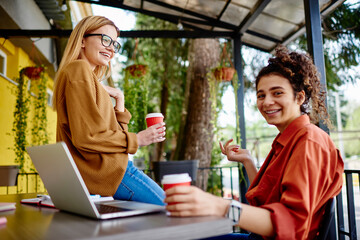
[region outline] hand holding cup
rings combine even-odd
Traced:
[[[164,116],[160,113],[151,113],[146,116],[146,120],[148,128],[147,129],[142,131],[137,134],[138,141],[138,145],[141,146],[146,146],[150,144],[164,141],[165,139],[166,132],[165,131],[166,129],[164,121],[163,123]]]

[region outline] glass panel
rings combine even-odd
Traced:
[[[245,33],[242,38],[243,43],[244,43],[251,46],[256,46],[261,49],[266,49],[264,50],[269,51],[276,47],[276,43],[258,37]]]
[[[234,4],[229,4],[228,8],[226,10],[221,18],[222,21],[227,22],[234,25],[239,26],[240,24],[248,14],[250,11],[250,9],[248,8],[240,7]]]

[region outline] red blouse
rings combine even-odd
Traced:
[[[271,217],[276,235],[275,239],[314,239],[317,233],[324,211],[324,206],[327,201],[338,194],[342,187],[342,176],[344,169],[344,164],[339,152],[327,133],[311,123],[307,115],[303,115],[296,119],[286,128],[284,132],[276,137],[272,145],[272,149],[247,192],[246,197],[251,205],[265,208],[271,211]]]

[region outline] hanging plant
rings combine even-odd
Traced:
[[[16,103],[14,113],[14,119],[12,131],[14,134],[14,147],[13,149],[15,153],[15,162],[19,164],[20,172],[24,172],[24,167],[27,141],[26,137],[27,133],[27,121],[29,109],[30,96],[28,93],[28,84],[29,80],[26,78],[24,73],[25,69],[24,68],[19,71],[19,78],[17,78],[17,83],[18,83],[16,91]]]
[[[224,43],[220,59],[220,65],[212,69],[211,71],[217,81],[225,81],[230,82],[234,78],[235,74],[236,71],[232,62],[226,50],[226,43]],[[226,63],[226,58],[229,61],[227,62]]]
[[[44,71],[44,67],[40,66],[33,66],[29,67],[25,67],[23,72],[29,79],[34,80],[38,80],[43,72]]]
[[[30,110],[30,95],[29,91],[30,81],[35,80],[39,80],[36,85],[37,95],[32,105],[34,106],[34,115],[32,121],[33,126],[31,130],[32,140],[32,145],[40,145],[48,143],[46,105],[47,107],[47,94],[46,90],[48,80],[45,76],[44,71],[44,67],[34,66],[36,67],[28,67],[22,68],[19,72],[19,76],[16,80],[18,84],[15,92],[16,94],[16,101],[14,113],[14,119],[12,131],[14,135],[14,145],[13,149],[15,153],[15,162],[19,164],[20,172],[25,172],[26,152],[26,146],[28,146],[28,141],[27,137],[28,129],[28,114]],[[35,170],[32,167],[31,170]]]
[[[220,66],[213,69],[213,73],[215,77],[216,80],[221,81],[231,81],[233,78],[236,71],[235,68],[231,67],[226,67]]]
[[[146,124],[145,117],[147,113],[148,93],[148,77],[145,75],[139,77],[131,75],[129,71],[125,69],[124,86],[123,86],[125,98],[125,106],[132,115],[129,126],[129,132],[138,132],[146,128]]]
[[[145,64],[139,64],[136,57],[136,53],[138,45],[138,40],[136,39],[135,47],[132,58],[133,64],[124,69],[125,74],[123,87],[124,91],[125,99],[125,107],[128,109],[132,116],[129,126],[129,132],[138,132],[142,130],[146,129],[146,124],[145,117],[147,113],[148,97],[148,89],[149,75],[147,72],[148,66]],[[140,55],[144,58],[140,51],[139,50]]]
[[[45,75],[43,66],[42,70],[39,75],[37,85],[37,96],[34,101],[34,113],[32,122],[33,126],[31,130],[32,136],[32,145],[39,145],[48,144],[49,140],[47,130],[47,111],[46,113],[47,105],[47,85],[48,79]]]
[[[139,78],[146,75],[146,74],[148,70],[148,65],[139,62],[137,57],[137,53],[144,59],[144,58],[140,50],[138,51],[137,52],[138,45],[138,39],[136,39],[135,42],[135,46],[132,57],[132,62],[134,62],[135,63],[125,68],[125,72],[126,70],[132,77]]]
[[[125,71],[126,71],[133,77],[134,77],[138,78],[143,76],[146,75],[148,68],[148,66],[143,64],[134,64],[127,67],[126,67]]]

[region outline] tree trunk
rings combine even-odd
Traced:
[[[212,118],[211,109],[210,93],[208,79],[207,75],[211,68],[215,66],[218,62],[220,53],[220,48],[218,40],[212,39],[196,39],[191,41],[189,51],[189,64],[188,77],[190,82],[189,95],[185,121],[184,130],[179,134],[183,134],[178,145],[178,151],[180,159],[188,160],[197,159],[199,160],[199,167],[209,167],[211,162],[211,154],[213,138],[213,126],[211,122]],[[208,172],[204,174],[199,174],[196,180],[197,185],[206,191],[207,186]]]

